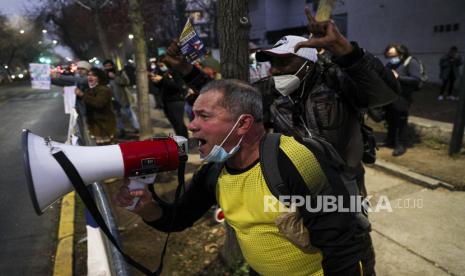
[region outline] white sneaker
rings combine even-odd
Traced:
[[[440,101],[441,101],[445,98],[441,95],[440,96],[439,95],[437,99]]]

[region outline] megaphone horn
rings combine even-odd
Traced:
[[[52,204],[66,194],[73,190],[73,186],[62,168],[52,155],[52,150],[62,150],[75,167],[86,184],[114,177],[142,176],[177,169],[181,158],[185,158],[187,154],[187,139],[179,136],[149,139],[144,141],[129,142],[116,145],[100,146],[75,146],[59,143],[32,133],[25,128],[22,133],[22,145],[24,166],[30,195],[36,213],[40,215]]]

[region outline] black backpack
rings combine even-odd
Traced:
[[[320,250],[324,258],[322,263],[323,269],[330,269],[351,262],[356,258],[362,259],[369,245],[369,233],[372,227],[363,211],[347,212],[336,211],[328,213],[316,212],[309,212],[303,207],[298,209],[303,223],[309,232],[309,240],[312,247]],[[348,176],[344,170],[345,163],[334,148],[326,141],[316,138],[301,140],[294,138],[300,142],[308,148],[314,155],[328,180],[331,191],[324,189],[323,195],[333,195],[342,196],[345,207],[349,196],[359,196],[356,180]],[[268,188],[272,194],[286,206],[290,207],[289,202],[285,201],[294,195],[307,197],[306,191],[311,190],[310,183],[286,183],[281,175],[278,160],[281,133],[266,134],[260,145],[260,166]],[[205,180],[210,192],[216,193],[217,180],[223,168],[223,163],[210,163]],[[342,250],[333,250],[340,247]]]
[[[346,170],[345,162],[330,143],[317,137],[309,138],[294,137],[297,141],[305,146],[314,154],[330,184],[335,194],[345,196],[359,196],[360,194],[356,181]],[[287,183],[283,180],[278,163],[278,156],[281,134],[277,133],[268,133],[263,139],[260,145],[260,166],[267,185],[271,193],[278,199],[282,196],[292,195],[291,183]],[[216,184],[219,176],[224,166],[224,163],[210,163],[206,178],[207,185],[216,195]],[[363,229],[369,229],[370,225],[367,218],[362,214],[357,214],[356,217]]]
[[[424,65],[421,60],[415,57],[409,56],[404,62],[403,64],[407,69],[410,75],[410,70],[409,66],[412,59],[413,59],[417,61],[419,65],[420,77],[420,82],[417,88],[417,89],[421,89],[428,80],[429,79]]]

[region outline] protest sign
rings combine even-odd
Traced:
[[[64,90],[64,102],[65,114],[70,114],[72,109],[75,107],[76,99],[75,91],[76,87],[77,86],[65,86],[63,90]]]
[[[51,86],[50,69],[50,65],[48,64],[40,64],[33,63],[29,64],[29,73],[30,71],[32,89],[35,89],[50,90]]]
[[[188,19],[181,34],[179,41],[180,41],[180,46],[182,54],[183,54],[188,62],[192,63],[196,60],[200,58],[206,53],[206,49],[204,45],[199,36],[195,30],[189,19]]]

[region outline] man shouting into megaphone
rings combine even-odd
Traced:
[[[304,205],[294,206],[281,201],[281,196],[298,196],[307,198],[323,195],[337,195],[341,192],[335,177],[337,173],[330,160],[312,145],[284,135],[267,134],[263,122],[262,96],[254,87],[237,80],[221,80],[211,82],[202,89],[193,107],[195,117],[188,127],[199,142],[199,152],[205,163],[194,175],[191,183],[175,204],[161,204],[148,189],[130,190],[124,185],[114,199],[120,207],[132,206],[134,197],[141,198],[132,211],[143,218],[148,225],[165,232],[181,231],[191,226],[213,206],[217,204],[223,209],[226,222],[234,229],[244,257],[253,270],[262,275],[314,275],[321,273],[328,275],[361,275],[363,269],[360,260],[369,246],[366,242],[370,224],[361,225],[355,212],[332,212],[308,210]],[[282,182],[275,184],[277,178]]]

